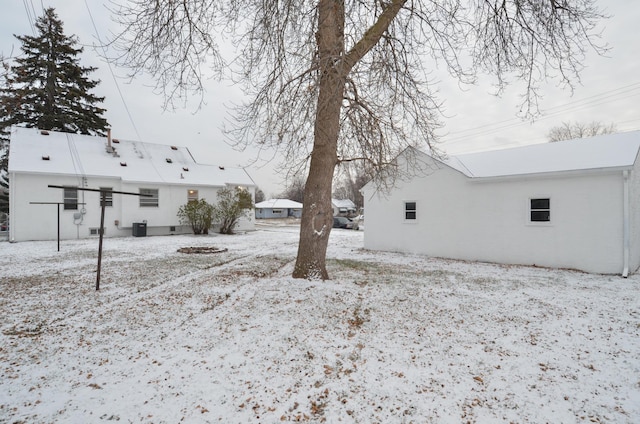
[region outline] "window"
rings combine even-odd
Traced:
[[[98,228],[90,228],[89,231],[90,235],[99,235],[100,233],[100,229]],[[104,236],[106,233],[106,227],[102,232]]]
[[[139,196],[140,207],[159,207],[159,193],[158,189],[139,188],[139,193],[146,196]]]
[[[550,222],[550,198],[536,198],[534,199],[530,199],[530,222]]]
[[[188,192],[188,202],[197,201],[198,201],[198,190],[189,189]]]
[[[100,187],[99,189],[102,191],[106,191],[105,195],[105,206],[108,207],[112,207],[113,205],[113,194],[112,192],[113,188],[111,187]],[[100,206],[102,206],[102,198],[103,194],[101,192],[100,194]]]
[[[78,192],[77,187],[65,187],[63,197],[64,206],[64,210],[78,210]]]
[[[417,216],[417,213],[416,202],[405,202],[404,205],[405,220],[416,220]]]

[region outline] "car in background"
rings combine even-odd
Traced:
[[[358,230],[359,228],[358,222],[352,221],[351,219],[344,217],[334,217],[333,220],[333,228],[338,228],[349,229]]]

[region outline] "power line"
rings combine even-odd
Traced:
[[[141,140],[141,138],[131,113],[128,107],[124,97],[110,63],[107,59],[106,51],[104,45],[101,40],[99,33],[89,6],[86,0],[84,2],[86,7],[97,38],[99,44],[102,51],[104,60],[107,64],[110,73],[112,77],[126,112],[136,134],[138,140]]]
[[[26,13],[29,24],[30,27],[34,36],[36,35],[36,32],[34,24],[34,19],[29,8],[28,2],[27,0],[23,0],[23,4],[25,8]]]
[[[544,115],[536,120],[536,122],[547,120],[562,114],[578,111],[614,101],[618,101],[640,95],[640,81],[581,99],[573,101],[560,105],[549,108]],[[531,124],[529,121],[523,121],[517,118],[510,118],[510,119],[482,125],[450,133],[448,137],[442,141],[448,145],[457,144],[479,136],[491,134],[516,127]]]
[[[29,3],[31,7],[31,10],[34,22],[37,20],[38,16],[38,14],[36,12],[35,8],[33,4],[33,0],[30,0]]]

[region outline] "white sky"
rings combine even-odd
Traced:
[[[574,93],[557,88],[552,81],[544,91],[541,103],[542,116],[533,123],[517,118],[520,91],[516,82],[499,98],[493,96],[492,78],[482,77],[476,86],[460,88],[456,82],[443,75],[438,86],[440,97],[445,103],[445,127],[440,131],[443,150],[450,154],[454,154],[545,142],[549,129],[566,121],[614,123],[619,131],[640,130],[640,54],[640,39],[636,27],[640,21],[640,2],[601,0],[597,4],[613,17],[602,24],[603,38],[612,48],[606,58],[590,53]],[[229,83],[210,81],[205,96],[206,105],[197,112],[196,102],[174,112],[162,111],[163,98],[154,93],[149,81],[136,80],[132,83],[120,78],[118,83],[133,121],[128,116],[108,66],[100,60],[91,47],[97,40],[88,9],[93,17],[101,39],[106,40],[113,27],[102,0],[71,1],[39,0],[2,0],[2,12],[0,16],[0,52],[6,57],[19,52],[20,44],[12,35],[33,35],[29,18],[41,14],[43,7],[53,7],[64,24],[65,34],[78,36],[81,44],[87,45],[81,61],[82,66],[98,66],[92,78],[102,80],[94,94],[105,96],[106,118],[112,126],[114,137],[155,143],[184,145],[190,149],[198,162],[230,166],[249,166],[248,172],[269,198],[276,195],[284,189],[283,178],[274,170],[277,160],[261,167],[252,164],[256,151],[237,152],[225,143],[220,128],[228,117],[226,105],[240,97],[240,92]],[[126,70],[113,68],[114,73],[121,78]]]

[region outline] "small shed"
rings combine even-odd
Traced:
[[[640,267],[640,165],[638,159],[640,144],[640,131],[589,138],[438,158],[412,149],[404,152],[396,159],[398,166],[414,176],[399,179],[391,193],[380,193],[372,182],[363,188],[367,216],[364,244],[366,249],[408,252],[455,259],[576,269],[596,273],[619,273],[625,276]]]
[[[300,218],[302,214],[302,210],[303,204],[298,202],[286,199],[269,199],[255,205],[255,217],[259,219],[280,218],[285,218],[289,217]]]

